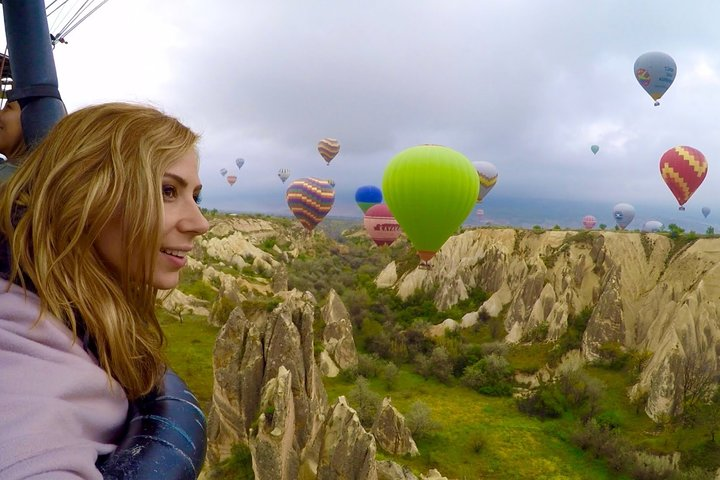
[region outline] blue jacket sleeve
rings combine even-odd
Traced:
[[[163,391],[151,394],[131,404],[130,408],[128,429],[127,433],[115,452],[98,465],[104,479],[113,480],[141,480],[162,478],[172,480],[193,480],[198,477],[204,460],[206,449],[206,421],[196,399],[181,379],[169,369],[163,380]]]

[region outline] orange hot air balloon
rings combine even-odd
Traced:
[[[337,139],[329,138],[323,138],[318,144],[318,150],[321,155],[328,165],[339,152],[340,148],[340,144]]]
[[[698,150],[692,147],[684,146],[678,146],[670,149],[662,155],[659,166],[662,177],[680,205],[679,210],[685,210],[684,205],[690,198],[706,177],[708,166],[707,162],[703,154]]]
[[[228,175],[227,174],[226,179],[230,186],[231,186],[235,184],[237,180],[237,176],[235,175]]]

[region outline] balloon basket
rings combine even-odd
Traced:
[[[684,211],[686,210],[684,206],[680,206],[679,209],[680,211]]]
[[[431,266],[428,261],[422,260],[418,266],[419,269],[424,270],[431,270],[432,267]]]

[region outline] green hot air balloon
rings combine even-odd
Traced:
[[[472,163],[462,154],[449,148],[436,145],[422,145],[409,148],[401,152],[391,159],[384,172],[382,183],[382,190],[387,205],[425,264],[430,260],[446,241],[458,228],[473,209],[477,200],[479,185],[478,173]]]

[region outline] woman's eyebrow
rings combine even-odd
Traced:
[[[172,173],[166,173],[165,172],[164,177],[169,177],[173,179],[177,182],[183,187],[187,187],[188,185],[187,181],[183,178],[182,177]]]

